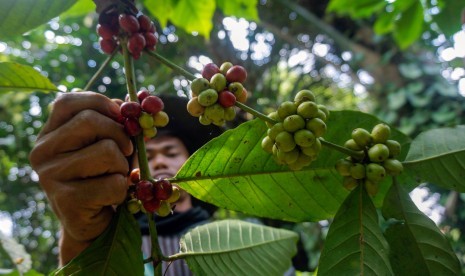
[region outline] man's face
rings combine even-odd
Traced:
[[[172,136],[162,136],[149,140],[146,144],[147,157],[151,174],[155,179],[162,178],[169,178],[174,176],[189,157],[188,151],[181,140],[179,138]]]

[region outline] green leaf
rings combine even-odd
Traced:
[[[338,12],[342,11],[347,7],[348,3],[346,0],[330,0],[327,7],[327,12]]]
[[[395,18],[397,14],[393,12],[382,12],[384,13],[380,13],[380,14],[376,20],[374,26],[374,30],[376,34],[381,35],[386,34],[390,32],[394,29],[395,26],[394,21],[395,23]]]
[[[334,215],[348,193],[342,186],[342,178],[333,167],[337,160],[345,156],[340,153],[323,147],[317,161],[300,171],[292,171],[286,166],[277,165],[272,156],[261,148],[261,141],[267,130],[266,124],[257,119],[240,125],[235,129],[227,131],[207,144],[192,155],[178,173],[173,181],[195,197],[223,208],[234,210],[258,216],[293,221],[316,221],[329,218]],[[327,140],[340,145],[350,138],[350,134],[355,127],[363,127],[369,130],[380,121],[375,117],[364,113],[353,111],[333,111],[327,123],[328,130],[324,137]],[[402,158],[407,154],[409,139],[398,131],[393,130],[392,138],[398,140],[404,148]],[[381,190],[375,199],[380,206],[385,193],[389,185],[389,181],[381,185]]]
[[[282,275],[292,266],[291,259],[297,252],[296,244],[298,237],[297,233],[287,230],[274,228],[238,220],[225,220],[211,223],[194,228],[182,237],[180,243],[180,253],[173,256],[177,258],[184,258],[193,272],[198,275]]]
[[[382,0],[358,0],[354,1],[344,0],[331,0],[328,6],[327,11],[332,11],[336,12],[340,14],[349,14],[353,18],[362,18],[372,16],[373,14],[383,10],[386,5],[386,2]]]
[[[0,62],[0,92],[19,91],[42,91],[47,92],[54,91],[58,91],[58,88],[54,85],[53,85],[49,79],[42,75],[36,70],[34,68],[16,63],[10,62]]]
[[[52,275],[144,275],[144,267],[141,246],[141,236],[139,226],[133,215],[129,213],[125,206],[119,206],[117,212],[109,226],[102,235],[99,236],[89,247],[65,266],[55,271]]]
[[[394,183],[386,196],[385,203],[382,209],[382,213],[386,220],[394,221],[388,227],[385,232],[386,239],[390,245],[390,258],[392,267],[396,275],[460,275],[460,264],[448,241],[441,233],[433,221],[429,218],[417,208],[410,198],[408,194],[399,184]]]
[[[422,33],[423,28],[424,16],[424,12],[423,7],[420,1],[416,1],[416,2],[407,8],[401,15],[400,19],[396,23],[396,27],[394,31],[394,39],[401,49],[405,49],[420,37]],[[403,2],[401,1],[395,1],[398,2]]]
[[[386,5],[386,1],[380,0],[359,0],[357,1],[351,2],[351,16],[354,18],[364,18],[373,16],[373,14],[383,11]]]
[[[232,16],[244,18],[248,20],[252,20],[257,21],[259,20],[257,8],[258,0],[217,0],[217,5],[223,12],[227,16]]]
[[[197,32],[202,35],[208,39],[210,35],[210,32],[213,26],[213,15],[216,8],[216,4],[215,0],[185,0],[183,1],[179,1],[171,14],[170,19],[174,24],[183,29],[188,33]]]
[[[60,15],[60,19],[75,17],[78,17],[86,15],[90,13],[94,13],[96,7],[95,3],[91,0],[79,0],[69,9],[65,12],[61,14]]]
[[[458,126],[454,128],[445,128],[429,130],[418,135],[413,141],[409,152],[404,163],[405,168],[411,170],[422,180],[431,182],[444,188],[456,190],[461,192],[465,192],[465,143],[463,137],[465,137],[465,126]]]
[[[77,0],[62,0],[58,1],[54,0],[17,0],[13,1],[7,0],[0,0],[1,7],[0,12],[0,37],[20,35],[38,26],[47,22],[72,6]]]
[[[162,28],[166,27],[169,19],[173,11],[175,6],[175,2],[172,0],[157,1],[155,0],[143,0],[143,2],[146,8],[152,15],[156,17]]]
[[[388,245],[379,227],[377,211],[371,200],[361,184],[355,189],[354,189],[341,206],[336,215],[329,229],[319,263],[318,275],[393,275],[388,256]]]
[[[444,0],[444,5],[441,9],[439,13],[433,16],[433,20],[437,23],[446,36],[451,36],[460,31],[462,26],[461,19],[461,14],[465,8],[465,4],[463,1],[451,0]]]

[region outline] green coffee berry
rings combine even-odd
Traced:
[[[315,142],[316,138],[312,131],[305,129],[300,129],[294,133],[294,140],[296,144],[302,147],[308,147],[312,146]]]
[[[284,102],[278,107],[277,112],[280,118],[280,120],[283,120],[289,116],[292,115],[296,114],[297,110],[297,108],[294,102],[287,101],[285,102]]]
[[[242,94],[244,89],[243,85],[239,82],[234,82],[228,85],[228,90],[233,93],[236,97],[238,97]]]
[[[157,132],[157,128],[155,127],[151,127],[149,128],[144,128],[142,129],[143,133],[143,136],[148,138],[152,138],[156,136]]]
[[[160,206],[156,211],[159,216],[163,217],[168,216],[172,212],[170,204],[164,200],[162,200],[160,204]]]
[[[212,122],[224,120],[224,109],[220,104],[216,103],[205,108],[204,116],[205,116],[211,120]]]
[[[306,155],[302,153],[299,153],[298,159],[294,162],[302,166],[303,167],[310,165],[313,161],[314,160],[313,158]]]
[[[319,118],[325,122],[326,122],[327,118],[326,114],[321,110],[319,109],[317,114],[316,117],[317,118]]]
[[[365,188],[367,192],[370,196],[374,196],[378,193],[379,189],[379,182],[374,182],[366,179],[364,182]]]
[[[234,120],[234,119],[236,115],[236,111],[234,107],[227,107],[229,108],[225,108],[224,118],[226,121],[230,121]]]
[[[267,152],[271,153],[273,152],[272,150],[274,143],[274,141],[267,136],[265,136],[262,140],[262,141],[261,145],[263,149]]]
[[[299,103],[306,101],[315,101],[315,96],[312,91],[308,90],[301,90],[295,95],[294,102]]]
[[[385,144],[388,147],[390,155],[389,157],[394,157],[398,156],[401,152],[401,147],[400,143],[394,140],[387,140]]]
[[[327,127],[325,123],[322,119],[318,118],[314,118],[312,119],[307,121],[306,124],[306,129],[307,129],[313,132],[316,137],[322,137],[325,133],[327,129]]]
[[[294,148],[294,149],[288,152],[285,152],[283,153],[284,157],[284,163],[288,164],[292,164],[292,163],[296,162],[299,156],[299,150],[296,148]],[[279,156],[279,151],[278,154]]]
[[[221,73],[224,75],[226,75],[226,72],[234,65],[230,62],[225,62],[221,64],[220,68],[219,68]]]
[[[371,132],[372,140],[373,138],[373,143],[377,144],[378,143],[385,143],[388,139],[390,135],[391,131],[389,126],[385,124],[379,124],[375,125]]]
[[[282,122],[282,121],[279,116],[277,112],[278,111],[275,111],[268,114],[268,116],[269,118],[273,119],[273,120],[278,122]],[[269,129],[270,128],[274,125],[272,123],[268,122],[266,122],[266,123]]]
[[[364,149],[358,145],[355,141],[354,139],[350,139],[345,142],[344,147],[348,148],[348,149],[356,151],[360,151]]]
[[[327,119],[329,117],[330,113],[326,106],[321,104],[318,105],[319,110],[320,110],[324,113],[325,113]]]
[[[284,119],[283,124],[284,129],[289,132],[294,132],[300,129],[306,128],[305,127],[305,120],[299,115],[290,115]]]
[[[154,124],[154,120],[152,115],[145,112],[142,112],[138,120],[141,127],[142,128],[152,128]]]
[[[283,123],[277,123],[274,125],[269,129],[268,128],[267,134],[273,141],[275,140],[277,135],[281,132],[284,131]]]
[[[139,212],[141,209],[141,204],[139,200],[134,198],[132,199],[130,199],[126,204],[126,206],[128,210],[131,214],[135,214]]]
[[[309,101],[305,102],[303,102],[298,105],[297,110],[297,114],[301,116],[305,119],[310,119],[316,117],[318,113],[318,107],[316,103]]]
[[[225,119],[220,119],[216,120],[212,120],[212,123],[217,126],[221,127],[225,125],[226,121]]]
[[[402,163],[398,160],[394,159],[388,159],[383,162],[384,169],[385,168],[387,173],[394,176],[398,175],[403,171],[403,167]]]
[[[311,146],[318,152],[320,151],[322,147],[320,139],[316,139],[314,144]]]
[[[225,75],[224,75],[221,73],[215,73],[210,80],[210,87],[214,89],[218,92],[220,92],[224,90],[225,87],[226,89],[226,83],[227,83]]]
[[[291,170],[296,171],[300,170],[304,167],[310,165],[313,160],[312,158],[308,156],[301,153],[300,153],[298,158],[297,159],[294,163],[288,164],[288,166]]]
[[[193,96],[194,97],[199,95],[200,93],[201,92],[209,88],[210,88],[210,84],[208,80],[204,78],[197,78],[193,80],[191,84],[191,89]]]
[[[302,153],[312,158],[312,160],[316,159],[318,155],[319,151],[315,149],[314,145],[316,144],[315,142],[312,146],[308,147],[300,147]],[[316,140],[318,140],[317,138]]]
[[[275,139],[275,143],[279,150],[286,152],[288,152],[294,149],[296,145],[292,134],[286,131],[283,131],[278,134]]]
[[[372,139],[371,134],[366,130],[362,128],[357,128],[353,130],[351,134],[352,139],[356,142],[356,144],[360,146],[362,149],[366,147],[371,143]]]
[[[212,105],[216,103],[218,99],[218,94],[216,90],[210,88],[201,92],[198,97],[198,101],[202,106],[207,107]]]
[[[353,178],[354,177],[349,176],[345,176],[343,179],[343,187],[350,191],[357,187],[358,183],[358,180]]]
[[[153,126],[158,127],[165,127],[169,122],[169,117],[167,113],[163,111],[160,111],[155,114],[152,115],[153,121]]]
[[[366,174],[365,170],[365,166],[364,165],[359,163],[354,163],[356,164],[352,164],[352,165],[350,168],[350,175],[355,179],[361,179],[365,178]]]
[[[370,161],[379,163],[384,161],[384,160],[388,159],[389,155],[389,150],[387,146],[383,144],[374,144],[368,151],[368,156],[370,160]]]
[[[366,179],[367,179],[374,182],[379,182],[383,180],[386,175],[386,171],[384,167],[378,164],[374,163],[371,163],[366,165]]]
[[[350,171],[351,165],[352,167],[352,162],[351,162],[346,159],[340,159],[336,162],[335,167],[336,171],[337,170],[340,175],[345,176],[349,176],[351,175]]]
[[[210,125],[212,122],[213,121],[208,118],[203,114],[199,116],[199,122],[203,125]]]

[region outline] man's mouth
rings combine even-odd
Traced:
[[[170,173],[156,173],[154,176],[155,179],[164,179],[173,177],[174,175]]]

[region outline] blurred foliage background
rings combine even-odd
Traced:
[[[292,98],[295,93],[304,88],[314,90],[319,101],[332,109],[357,109],[374,114],[413,137],[423,130],[436,127],[463,124],[465,104],[465,35],[460,17],[465,4],[454,0],[409,1],[315,0],[198,1],[181,0],[176,2],[145,0],[136,2],[140,10],[156,19],[159,38],[157,51],[165,57],[195,73],[199,73],[203,65],[212,61],[218,64],[227,61],[244,66],[249,74],[246,85],[250,93],[248,104],[256,109],[266,113],[276,109],[279,103]],[[27,158],[36,137],[47,117],[47,108],[57,95],[53,93],[22,93],[0,92],[0,226],[26,247],[32,258],[34,270],[46,273],[56,267],[59,226],[38,183],[38,176],[32,171]],[[89,0],[80,0],[69,11],[22,36],[9,36],[0,38],[0,61],[11,61],[32,66],[52,80],[63,91],[84,87],[106,57],[99,49],[98,38],[95,32],[98,16],[93,12],[95,5]],[[423,210],[435,220],[452,243],[454,249],[463,263],[465,259],[465,242],[462,235],[465,230],[465,195],[425,186],[414,193],[423,200]],[[301,241],[298,255],[294,260],[294,266],[301,271],[315,271],[329,222],[292,224],[277,221],[265,220],[268,225],[290,228],[300,233]],[[173,93],[188,96],[188,80],[144,55],[136,63],[136,74],[139,85],[157,93]],[[90,89],[111,97],[122,98],[126,95],[121,57],[117,56]],[[216,217],[242,215],[221,210]],[[192,18],[180,15],[187,8],[193,11]],[[251,119],[245,113],[240,120]]]

